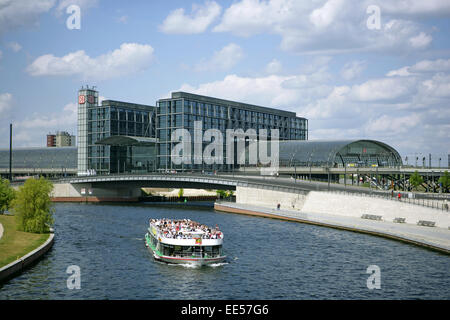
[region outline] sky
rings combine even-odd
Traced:
[[[77,92],[83,85],[96,86],[101,98],[153,105],[160,99],[175,91],[183,91],[291,111],[309,120],[309,139],[371,139],[383,141],[398,150],[405,162],[412,163],[431,153],[435,165],[440,157],[445,166],[450,150],[450,0],[361,1],[339,0],[284,0],[184,1],[53,0],[0,0],[0,148],[9,147],[9,123],[13,123],[13,147],[37,147],[46,145],[46,134],[59,130],[77,134]]]

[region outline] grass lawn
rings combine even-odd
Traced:
[[[1,239],[0,237],[0,268],[27,254],[41,245],[49,238],[49,234],[37,234],[18,231],[16,221],[14,216],[6,215],[0,215],[0,222],[3,226],[4,231]]]

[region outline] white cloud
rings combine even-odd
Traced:
[[[253,0],[243,0],[234,3],[226,10],[219,25],[217,25],[212,31],[221,32],[230,32],[236,35],[247,37],[253,35],[265,32],[270,32],[270,30],[285,22],[294,20],[296,13],[293,6],[292,1],[282,0],[265,1]]]
[[[386,114],[372,120],[367,124],[366,129],[367,133],[373,134],[377,134],[381,132],[389,131],[393,135],[404,134],[410,132],[411,129],[417,127],[421,122],[421,117],[416,113],[412,113],[405,116],[390,116]]]
[[[450,71],[450,59],[439,59],[435,60],[423,60],[418,62],[412,66],[406,66],[396,70],[389,71],[386,76],[407,76],[424,74],[429,73],[442,72],[446,72]]]
[[[73,102],[67,104],[60,110],[49,114],[35,113],[26,117],[25,119],[14,123],[14,137],[15,145],[20,147],[41,146],[45,145],[46,133],[60,130],[75,134],[77,129],[77,104]]]
[[[230,43],[218,51],[216,51],[211,59],[201,62],[196,65],[194,69],[197,71],[223,71],[228,70],[235,66],[244,56],[242,48],[234,43]]]
[[[346,0],[310,1],[276,0],[269,1],[257,0],[242,0],[234,3],[226,9],[219,24],[212,31],[219,32],[229,32],[235,35],[245,37],[263,33],[279,35],[281,39],[281,48],[286,51],[323,54],[368,51],[394,51],[403,52],[413,49],[420,49],[426,47],[431,42],[432,38],[424,32],[422,24],[409,19],[400,19],[395,16],[382,15],[382,23],[381,30],[369,30],[366,25],[367,16],[366,9],[374,1],[350,1]]]
[[[400,1],[385,1],[379,3],[381,10],[387,14],[391,14],[410,16],[417,16],[421,17],[432,16],[446,16],[450,15],[450,2],[446,1],[438,0],[429,0],[425,1],[421,0],[404,0]]]
[[[328,80],[328,74],[322,69],[312,74],[282,75],[269,75],[258,77],[245,77],[232,74],[227,76],[222,80],[201,84],[196,87],[187,84],[183,84],[180,90],[198,94],[245,102],[259,105],[279,108],[280,107],[290,110],[300,110],[302,105],[303,106],[329,94],[332,88],[324,83]]]
[[[15,52],[21,51],[22,47],[19,43],[15,42],[11,42],[7,44],[7,47],[14,51]]]
[[[159,27],[162,32],[172,34],[195,34],[204,32],[208,27],[221,13],[221,7],[215,1],[206,1],[203,6],[195,4],[192,5],[192,12],[190,16],[186,15],[183,8],[176,9],[170,13]]]
[[[4,114],[11,109],[12,105],[12,94],[8,93],[2,93],[4,94],[0,94],[0,114]]]
[[[55,5],[55,0],[0,0],[0,35],[7,32],[21,27],[33,25],[37,25],[39,21],[39,15],[48,11]]]
[[[96,6],[98,2],[98,0],[60,0],[58,4],[55,9],[56,15],[60,16],[67,13],[66,12],[67,8],[71,5],[75,5],[79,6],[82,11],[80,12],[83,13],[83,10]]]
[[[420,34],[414,37],[410,37],[409,41],[412,47],[417,48],[422,48],[426,47],[431,43],[432,39],[432,37],[431,36],[424,33],[425,32],[420,32]]]
[[[450,75],[446,75],[439,73],[432,76],[432,78],[427,79],[423,80],[420,84],[420,93],[423,98],[427,98],[426,102],[430,103],[433,102],[429,99],[436,98],[450,98]]]
[[[298,99],[296,90],[284,88],[281,84],[290,77],[272,75],[258,78],[242,77],[235,75],[228,75],[222,80],[202,84],[197,87],[193,87],[187,84],[183,84],[180,90],[194,93],[227,99],[235,101],[239,101],[266,106],[286,106]]]
[[[98,105],[101,105],[104,100],[107,100],[107,98],[103,96],[100,95],[98,98]]]
[[[410,68],[411,72],[439,72],[450,71],[450,59],[444,60],[446,59],[439,59],[435,60],[423,60],[417,63]]]
[[[341,77],[346,80],[351,80],[358,77],[366,67],[366,62],[364,61],[353,61],[344,65],[344,66],[341,70]]]
[[[317,27],[321,28],[329,26],[334,21],[340,10],[342,10],[343,0],[328,0],[323,6],[312,11],[309,17],[310,22]]]
[[[77,109],[78,107],[76,103],[71,102],[65,105],[60,112],[55,112],[49,115],[47,114],[40,114],[36,113],[28,117],[21,121],[16,124],[17,128],[26,129],[41,129],[51,131],[58,128],[62,130],[67,127],[73,129],[77,124]]]
[[[410,67],[406,66],[396,70],[392,70],[387,73],[386,76],[390,77],[393,76],[409,76],[412,74],[409,71]]]
[[[413,93],[415,83],[414,79],[390,78],[382,78],[380,79],[371,79],[361,84],[352,86],[349,97],[356,101],[395,101]]]
[[[185,83],[180,90],[253,104],[290,110],[310,120],[310,139],[325,138],[359,138],[381,140],[391,145],[403,153],[423,152],[428,153],[445,152],[450,151],[450,110],[448,106],[450,102],[450,60],[443,59],[419,61],[411,66],[405,66],[387,73],[385,77],[373,78],[350,85],[332,85],[333,76],[328,73],[328,58],[323,63],[301,74],[281,75],[271,75],[256,77],[246,77],[235,75],[229,75],[220,80],[193,86]],[[357,61],[353,66],[366,65],[361,61]],[[351,69],[352,63],[346,65]]]
[[[118,18],[117,19],[116,21],[120,23],[126,24],[128,21],[129,17],[127,15],[123,15],[125,16],[122,16]]]
[[[62,57],[56,57],[52,54],[48,54],[41,56],[34,60],[32,64],[27,67],[27,72],[33,76],[61,76],[78,75],[85,79],[106,79],[135,73],[147,69],[150,65],[153,59],[153,48],[149,45],[133,43],[123,43],[120,48],[102,55],[95,58],[90,57],[82,50],[70,53]]]
[[[265,69],[266,73],[271,74],[277,74],[281,72],[282,70],[282,64],[279,60],[275,59],[272,60],[272,61],[268,63]]]

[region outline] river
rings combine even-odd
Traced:
[[[449,256],[415,246],[378,237],[317,226],[277,220],[216,212],[211,206],[204,203],[172,204],[79,204],[59,203],[54,205],[55,231],[55,242],[53,247],[39,263],[0,287],[0,299],[253,299],[450,299]],[[178,219],[187,218],[212,226],[218,224],[225,235],[224,248],[228,257],[225,263],[213,266],[191,267],[159,263],[154,261],[144,242],[144,236],[149,218],[167,217]],[[68,289],[67,282],[70,274],[66,273],[68,267],[73,265],[80,267],[81,289]],[[371,264],[380,268],[380,289],[368,289],[367,280],[371,274],[365,272]]]

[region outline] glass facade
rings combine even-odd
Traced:
[[[231,165],[227,165],[225,140],[223,146],[223,164],[206,164],[202,161],[197,164],[193,158],[191,164],[182,163],[176,166],[171,159],[171,150],[180,141],[171,141],[171,134],[177,129],[187,129],[191,136],[192,152],[196,148],[203,150],[212,142],[193,141],[196,132],[201,137],[207,129],[218,129],[226,140],[226,129],[241,129],[245,131],[253,128],[257,133],[262,129],[266,129],[270,140],[270,129],[279,129],[279,140],[308,140],[308,121],[304,118],[297,117],[295,113],[220,99],[181,92],[174,92],[170,99],[160,99],[157,103],[157,113],[156,132],[158,140],[158,169],[163,170],[224,170],[231,169]],[[197,132],[193,124],[198,120],[201,124],[201,132]]]
[[[102,105],[97,105],[97,99],[93,99],[95,103],[91,104],[79,104],[79,113],[78,127],[79,131],[78,172],[86,172],[86,170],[94,170],[98,174],[120,173],[127,172],[146,172],[153,171],[155,166],[156,150],[155,144],[135,145],[116,145],[113,143],[108,144],[102,143],[102,140],[112,136],[143,137],[155,137],[155,107],[118,101],[108,100],[102,101]],[[86,91],[80,90],[79,95],[85,94]],[[95,97],[98,97],[98,92],[94,91],[96,93]],[[81,102],[88,99],[81,98]],[[83,163],[80,165],[80,158]]]
[[[402,160],[398,152],[391,147],[381,142],[373,140],[321,140],[317,141],[284,141],[279,143],[280,161],[280,166],[326,166],[331,167],[356,166],[368,167],[372,166],[387,167],[398,166],[402,165]]]
[[[65,172],[69,169],[77,169],[77,147],[58,147],[46,148],[32,147],[30,148],[13,148],[12,155],[12,168],[21,169],[30,169],[30,173],[38,173],[42,169],[54,169],[61,170],[61,172]],[[0,149],[0,168],[9,168],[9,149]]]

